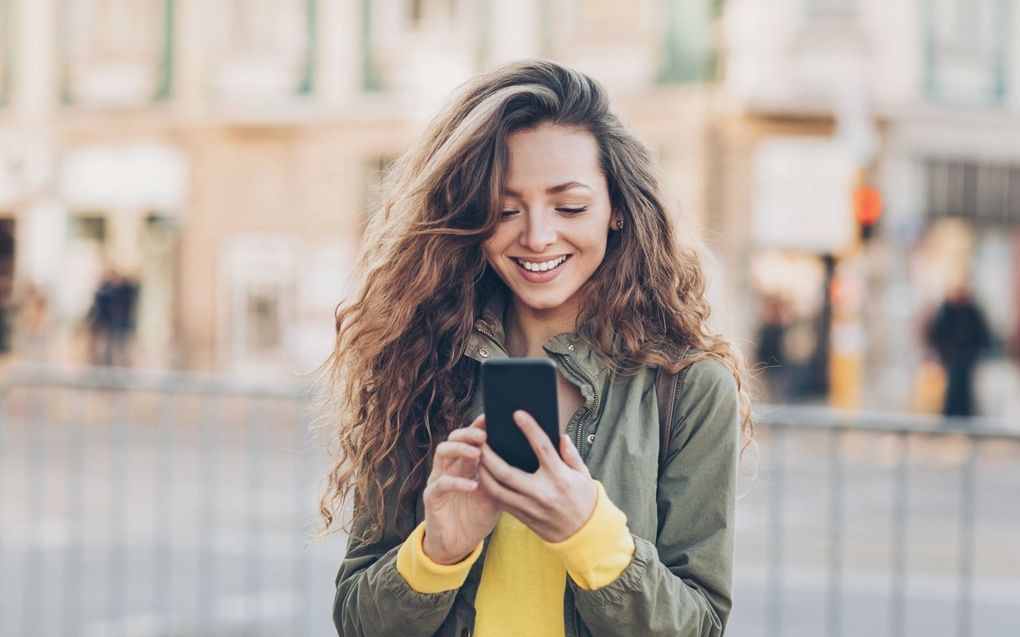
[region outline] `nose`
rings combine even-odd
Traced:
[[[556,240],[556,231],[554,225],[543,210],[534,210],[527,212],[527,222],[523,230],[520,240],[522,244],[535,253],[540,253],[549,246],[554,244]]]

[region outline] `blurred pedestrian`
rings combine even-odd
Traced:
[[[90,332],[90,347],[93,364],[108,366],[114,365],[125,366],[129,364],[128,348],[135,324],[135,307],[139,285],[132,279],[123,276],[112,268],[107,267],[94,294],[93,301],[88,317]]]
[[[138,290],[138,284],[133,278],[121,275],[112,291],[111,317],[112,363],[121,366],[127,366],[131,364],[130,353],[136,322],[135,308],[137,304]]]
[[[13,327],[16,310],[12,293],[13,289],[12,281],[9,276],[0,277],[0,354],[7,354],[11,349]]]
[[[946,386],[943,413],[948,416],[972,416],[975,412],[973,393],[973,372],[978,358],[982,350],[990,345],[991,337],[985,317],[965,284],[960,284],[953,287],[935,314],[928,328],[927,338],[929,345],[935,349],[946,376]]]
[[[112,303],[113,291],[116,280],[116,273],[112,268],[106,267],[103,272],[101,279],[93,295],[93,300],[86,319],[89,327],[89,348],[92,363],[98,365],[110,365],[112,356],[109,341],[110,327],[112,323]]]
[[[786,388],[788,375],[787,358],[784,344],[786,332],[790,322],[786,301],[778,294],[769,294],[764,298],[761,322],[757,337],[756,360],[764,376],[766,394],[763,399],[769,402],[781,402],[786,400],[787,396]]]

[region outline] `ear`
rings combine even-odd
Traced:
[[[609,232],[615,232],[619,230],[619,224],[623,221],[623,217],[622,213],[615,212],[611,214],[609,221]]]

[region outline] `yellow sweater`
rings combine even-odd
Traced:
[[[475,602],[476,617],[474,634],[478,637],[499,637],[525,634],[540,637],[562,637],[564,633],[563,595],[567,574],[582,588],[592,590],[608,585],[617,578],[631,561],[635,546],[626,524],[626,516],[607,497],[601,484],[596,481],[597,501],[591,517],[573,536],[557,543],[546,542],[520,522],[505,512],[501,515],[491,537]],[[422,548],[424,521],[412,533],[397,552],[397,569],[413,590],[426,594],[459,588],[482,550],[482,543],[463,561],[450,565],[437,564],[427,557]]]

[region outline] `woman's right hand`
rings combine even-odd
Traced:
[[[452,431],[447,440],[437,445],[431,473],[423,493],[425,516],[424,552],[433,561],[442,564],[452,564],[465,559],[491,531],[495,525],[501,510],[498,504],[480,486],[477,479],[482,447],[486,439],[484,415],[480,415],[470,426]]]

